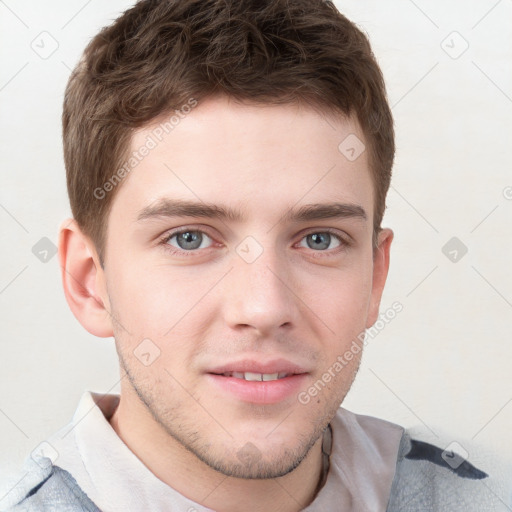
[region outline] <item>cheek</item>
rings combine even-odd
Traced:
[[[346,339],[346,336],[364,328],[366,321],[371,290],[371,273],[368,269],[368,264],[361,261],[356,264],[338,269],[321,269],[314,275],[310,273],[301,275],[297,282],[301,282],[301,297],[305,297],[304,301],[333,332],[337,338]]]
[[[115,270],[109,274],[108,289],[113,312],[123,324],[133,337],[156,335],[162,331],[164,323],[169,323],[171,319],[165,317],[164,305],[168,304],[172,308],[169,302],[173,295],[161,280],[157,279],[153,272],[140,266],[129,264],[117,264]]]
[[[203,300],[208,291],[215,283],[216,275],[193,272],[185,267],[177,269],[158,264],[151,267],[132,265],[118,266],[115,272],[111,273],[109,281],[109,292],[113,313],[129,334],[124,333],[123,339],[129,338],[131,344],[137,344],[139,340],[147,338],[153,339],[164,352],[168,349],[182,350],[177,346],[177,340],[188,340],[205,332],[207,322],[212,319],[214,307],[211,302]],[[186,342],[178,345],[186,346]]]

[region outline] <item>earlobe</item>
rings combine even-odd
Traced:
[[[378,244],[374,251],[373,260],[373,272],[372,289],[367,320],[366,328],[370,328],[377,320],[379,315],[379,308],[383,290],[385,285],[390,263],[390,248],[394,235],[393,231],[388,228],[384,228],[379,233],[378,240]]]
[[[105,276],[98,259],[93,243],[82,232],[74,219],[68,219],[62,223],[59,232],[59,243],[58,252],[64,293],[69,306],[74,315],[85,329],[92,334],[99,337],[109,337],[113,336],[112,324],[109,312],[108,297],[106,293]]]

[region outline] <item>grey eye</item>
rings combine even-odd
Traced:
[[[169,244],[180,249],[187,251],[203,248],[211,241],[210,237],[200,231],[185,231],[183,232],[177,233],[171,236],[168,241]]]
[[[325,250],[329,248],[333,248],[338,247],[340,243],[339,239],[335,236],[327,232],[320,232],[316,233],[312,233],[306,236],[302,239],[306,241],[306,246],[311,249],[318,250]],[[337,244],[332,247],[329,247],[333,241]],[[301,246],[305,246],[301,242]]]

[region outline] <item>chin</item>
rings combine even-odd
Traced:
[[[272,479],[284,476],[290,473],[297,468],[307,455],[314,443],[309,446],[301,446],[297,450],[291,451],[285,448],[278,451],[271,449],[268,453],[264,453],[257,448],[255,444],[248,442],[233,455],[235,456],[218,458],[208,453],[195,453],[203,462],[216,471],[226,476],[243,479],[255,480]]]

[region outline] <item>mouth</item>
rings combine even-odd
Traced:
[[[237,402],[245,402],[257,404],[275,404],[285,402],[289,403],[292,397],[296,395],[305,384],[309,371],[302,367],[285,360],[281,359],[265,363],[249,360],[235,362],[212,369],[205,374],[212,385],[231,401],[234,397]]]
[[[264,381],[266,382],[278,380],[288,377],[295,374],[286,372],[272,373],[266,373],[244,372],[225,372],[220,375],[227,377],[231,377],[248,381]]]

